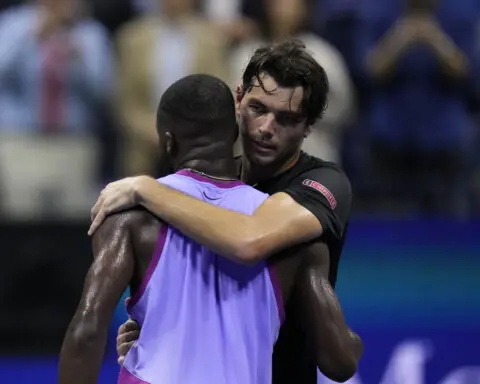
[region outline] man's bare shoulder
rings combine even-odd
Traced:
[[[121,215],[121,219],[125,221],[128,226],[134,228],[138,226],[156,224],[161,224],[161,220],[155,216],[143,207],[137,207],[121,212],[118,214]]]
[[[142,207],[138,207],[109,215],[98,229],[94,236],[98,238],[115,236],[124,234],[128,232],[135,238],[142,237],[142,231],[148,228],[156,230],[162,226],[162,221]]]
[[[134,208],[109,215],[94,234],[92,240],[92,245],[94,250],[102,250],[109,249],[112,245],[117,243],[123,238],[127,237],[129,240],[134,259],[141,265],[148,265],[150,258],[154,251],[163,223],[156,217],[142,208]]]

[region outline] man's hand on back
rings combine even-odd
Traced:
[[[91,211],[91,218],[92,222],[88,234],[92,235],[101,224],[107,216],[113,213],[128,209],[138,205],[138,201],[140,195],[138,187],[140,185],[146,180],[148,180],[156,182],[155,179],[145,176],[138,176],[136,177],[129,177],[110,183],[104,188]]]
[[[117,361],[122,366],[126,355],[140,335],[140,328],[138,324],[133,320],[129,319],[128,321],[124,323],[119,327],[116,342],[116,346],[118,357]]]

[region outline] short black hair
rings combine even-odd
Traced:
[[[249,62],[243,74],[242,83],[244,92],[250,91],[256,80],[265,92],[270,93],[264,87],[261,78],[261,74],[266,74],[272,77],[277,83],[281,87],[291,88],[299,86],[303,88],[304,93],[300,111],[305,115],[307,125],[311,125],[318,119],[322,117],[327,106],[327,100],[329,89],[328,79],[324,69],[307,50],[305,44],[299,40],[295,39],[290,39],[280,43],[267,45],[256,50]]]
[[[225,82],[213,76],[202,74],[194,74],[182,78],[174,83],[166,90],[161,98],[157,112],[157,129],[162,129],[161,125],[166,124],[169,130],[176,135],[184,138],[209,137],[220,139],[228,139],[236,134],[235,102],[232,91]]]

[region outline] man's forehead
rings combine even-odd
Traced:
[[[257,100],[270,107],[279,111],[298,112],[301,110],[301,105],[303,97],[303,90],[300,86],[293,88],[280,87],[271,76],[260,76],[261,84],[257,78],[253,83],[253,86],[249,93],[250,97]]]

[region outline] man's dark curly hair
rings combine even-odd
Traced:
[[[159,125],[166,125],[178,136],[193,138],[200,136],[207,136],[211,138],[230,138],[236,135],[237,130],[235,112],[235,101],[231,90],[226,83],[216,77],[204,74],[195,74],[184,77],[172,84],[163,94],[157,110],[157,130]]]
[[[322,67],[312,56],[307,50],[304,44],[298,40],[293,39],[277,44],[273,44],[257,49],[247,65],[242,78],[243,88],[243,92],[249,92],[257,80],[262,89],[267,93],[271,93],[273,90],[266,90],[262,82],[261,76],[264,74],[271,76],[277,83],[281,87],[291,88],[301,86],[304,92],[301,107],[301,111],[305,117],[307,125],[312,125],[318,119],[322,117],[327,105],[327,97],[329,90],[328,80],[325,71]]]

